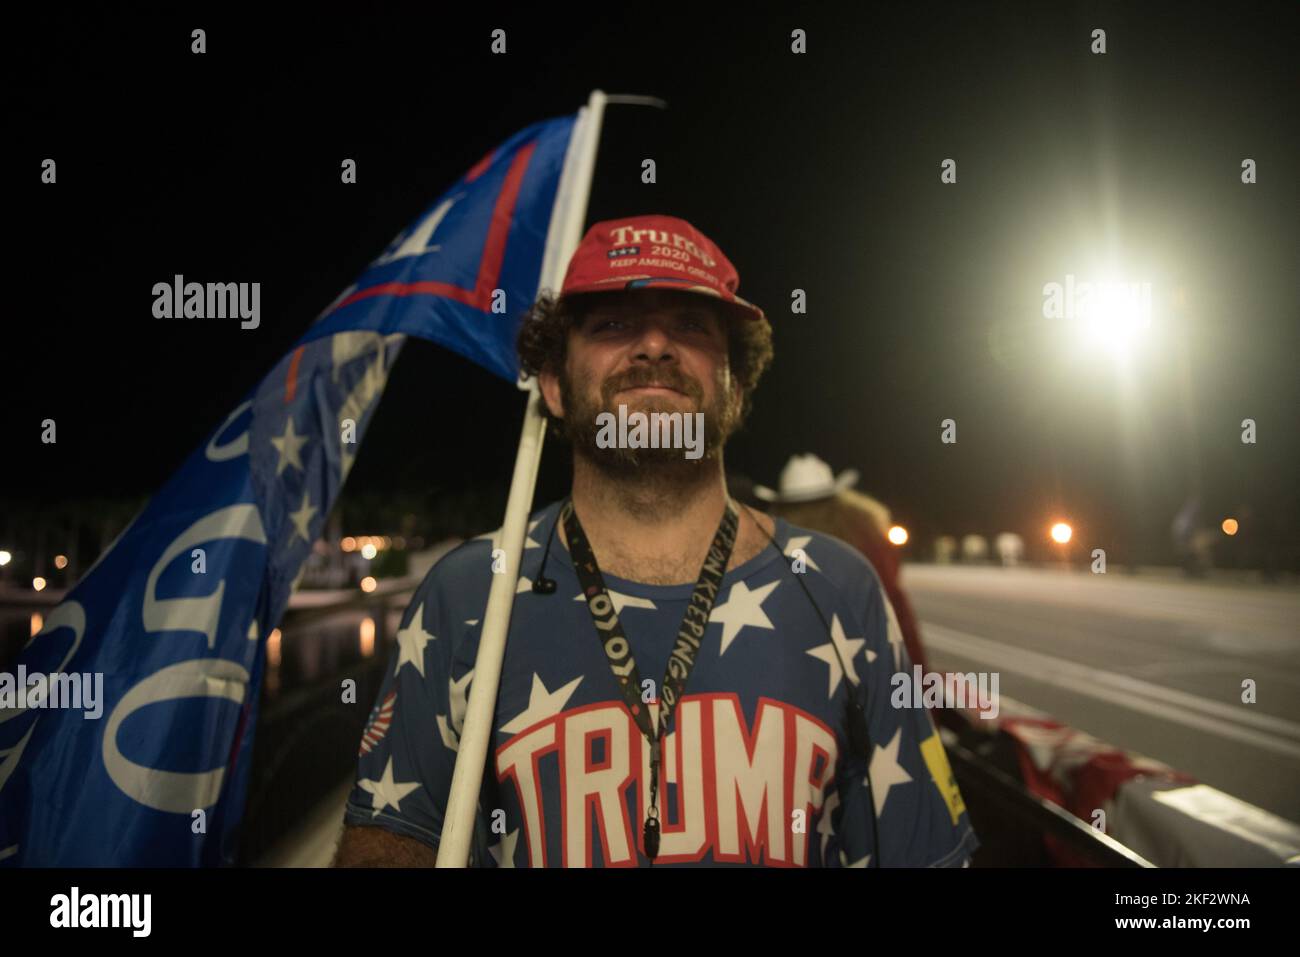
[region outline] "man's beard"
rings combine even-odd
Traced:
[[[718,383],[713,401],[704,406],[701,384],[675,368],[655,369],[645,366],[638,366],[610,377],[601,385],[599,401],[591,399],[587,379],[573,383],[563,371],[560,376],[561,395],[565,412],[561,425],[562,434],[571,442],[577,454],[608,474],[625,478],[662,481],[689,481],[707,476],[715,468],[727,439],[738,425],[738,408],[723,383]],[[641,448],[601,447],[596,440],[602,429],[597,417],[609,412],[617,422],[619,404],[626,405],[629,419],[634,412],[645,413],[654,429],[653,412],[678,413],[684,418],[703,412],[702,456],[695,459],[686,458],[686,449],[669,447]],[[687,411],[676,406],[680,400],[667,401],[665,397],[625,397],[618,403],[613,399],[620,390],[656,384],[680,391],[690,400]]]

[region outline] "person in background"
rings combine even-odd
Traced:
[[[903,636],[905,647],[912,663],[921,665],[924,673],[929,670],[914,612],[900,583],[898,553],[887,537],[891,522],[889,509],[879,501],[853,489],[860,474],[851,468],[835,476],[830,466],[816,455],[793,455],[782,470],[778,491],[757,484],[753,491],[756,497],[767,504],[769,513],[780,516],[793,525],[830,534],[852,545],[867,558],[876,571]]]

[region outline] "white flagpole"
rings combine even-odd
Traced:
[[[522,548],[547,424],[541,410],[541,394],[534,379],[519,383],[529,393],[499,546],[504,550],[504,571],[493,575],[437,856],[437,867],[466,867],[489,744],[510,617],[521,566]],[[587,209],[605,103],[611,100],[600,89],[592,92],[587,106],[580,110],[559,182],[538,287],[558,292],[569,261],[580,240]]]

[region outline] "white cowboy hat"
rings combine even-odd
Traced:
[[[837,478],[828,464],[814,454],[792,456],[781,471],[779,492],[761,485],[754,485],[754,495],[764,501],[776,503],[793,503],[813,501],[831,496],[854,485],[859,477],[858,471],[853,469],[844,470]]]

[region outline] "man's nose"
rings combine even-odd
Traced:
[[[645,361],[657,362],[676,357],[675,342],[662,324],[654,322],[643,322],[640,327],[634,347],[634,358]]]

